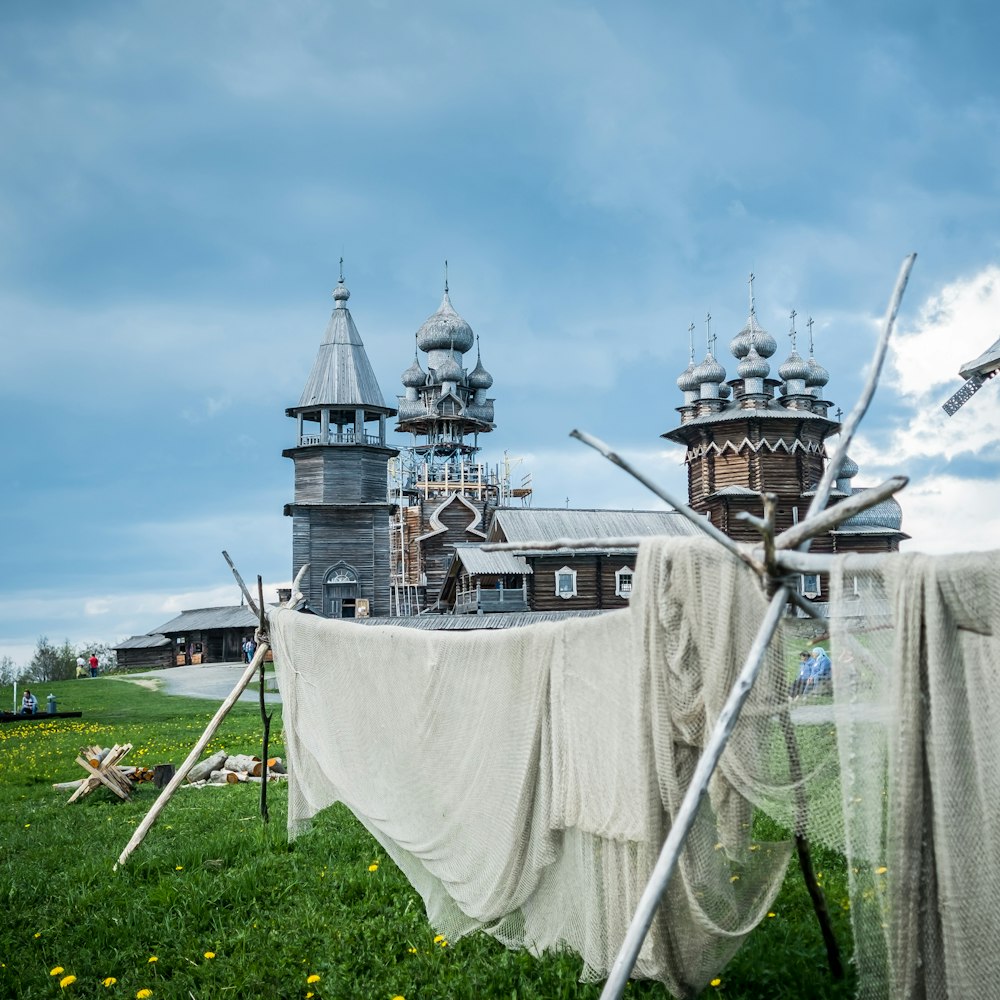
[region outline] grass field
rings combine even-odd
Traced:
[[[140,785],[129,804],[101,789],[67,807],[69,792],[52,790],[51,783],[83,776],[74,759],[81,745],[133,742],[127,764],[181,763],[215,709],[211,702],[172,697],[109,677],[45,685],[38,698],[54,692],[61,710],[83,710],[83,718],[0,725],[0,895],[5,911],[0,927],[0,997],[217,998],[416,1000],[475,998],[598,998],[600,987],[577,983],[580,963],[572,954],[533,956],[506,950],[481,933],[453,942],[436,941],[416,894],[363,828],[342,807],[331,808],[291,847],[285,833],[286,797],[283,786],[269,787],[271,822],[265,826],[258,815],[259,787],[249,785],[180,789],[127,867],[113,873],[114,862],[158,792],[152,785]],[[831,983],[820,938],[798,870],[793,866],[772,912],[704,996],[714,998],[851,997],[853,982]],[[850,952],[844,861],[838,856],[817,851],[817,862],[846,958]],[[259,752],[259,717],[254,706],[237,705],[208,750]],[[643,982],[630,984],[628,997],[667,998],[661,985]],[[279,707],[275,706],[271,751],[282,755]],[[0,689],[0,705],[11,705],[11,689]]]

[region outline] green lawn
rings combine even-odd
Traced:
[[[378,1000],[448,998],[597,998],[599,987],[578,984],[579,962],[573,955],[532,956],[506,950],[483,934],[452,943],[436,942],[417,895],[347,810],[335,806],[320,817],[311,831],[289,846],[285,834],[286,796],[283,786],[270,786],[271,823],[265,827],[258,815],[259,787],[245,785],[180,790],[124,870],[113,872],[114,861],[158,793],[151,785],[140,786],[129,804],[100,789],[74,805],[50,784],[84,774],[73,760],[81,745],[132,742],[127,764],[181,763],[213,713],[210,702],[171,697],[110,676],[38,686],[39,701],[55,693],[61,710],[83,710],[83,718],[0,726],[0,895],[6,912],[0,924],[0,997],[77,997],[132,998],[145,989],[160,998],[294,998]],[[854,983],[831,984],[817,927],[797,868],[793,868],[772,911],[706,998],[851,997]],[[208,749],[259,753],[259,717],[255,706],[237,705]],[[846,959],[850,953],[844,862],[838,855],[815,852]],[[662,986],[645,982],[630,984],[627,997],[667,998]],[[271,751],[282,756],[280,709],[275,705]],[[10,706],[12,691],[0,688],[0,705]]]

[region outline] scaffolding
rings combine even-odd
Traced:
[[[388,494],[392,512],[390,602],[393,614],[399,617],[421,614],[429,610],[427,595],[427,579],[421,556],[420,536],[427,532],[430,515],[454,493],[463,496],[485,513],[487,509],[512,505],[518,501],[523,506],[530,505],[532,493],[532,476],[526,472],[514,483],[515,470],[524,462],[523,458],[512,458],[505,450],[502,462],[492,466],[480,461],[471,461],[461,454],[442,456],[416,448],[403,449],[388,465]]]

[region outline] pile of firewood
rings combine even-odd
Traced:
[[[222,750],[193,766],[188,773],[187,782],[192,785],[202,786],[208,784],[220,785],[263,781],[264,764],[260,757],[243,754],[231,755]],[[284,780],[288,775],[281,757],[270,757],[267,762],[267,779],[271,781]]]

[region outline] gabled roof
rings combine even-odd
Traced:
[[[361,338],[346,305],[340,300],[331,316],[324,340],[320,347],[313,367],[298,404],[291,412],[325,406],[370,408],[382,410],[393,415],[395,410],[386,406]]]
[[[116,650],[152,649],[171,645],[171,640],[162,634],[151,634],[140,636],[132,636],[113,647]]]
[[[666,535],[673,536],[692,535],[698,533],[698,529],[679,513],[671,510],[647,511],[623,510],[579,510],[556,508],[499,508],[494,512],[488,535],[488,541],[527,542],[549,542],[564,538],[617,538]]]
[[[229,628],[244,628],[251,632],[258,626],[258,619],[247,605],[186,610],[182,613],[149,633],[174,634],[212,629]]]
[[[455,559],[469,575],[532,575],[533,569],[522,557],[507,551],[485,551],[477,544],[456,544],[455,549]]]

